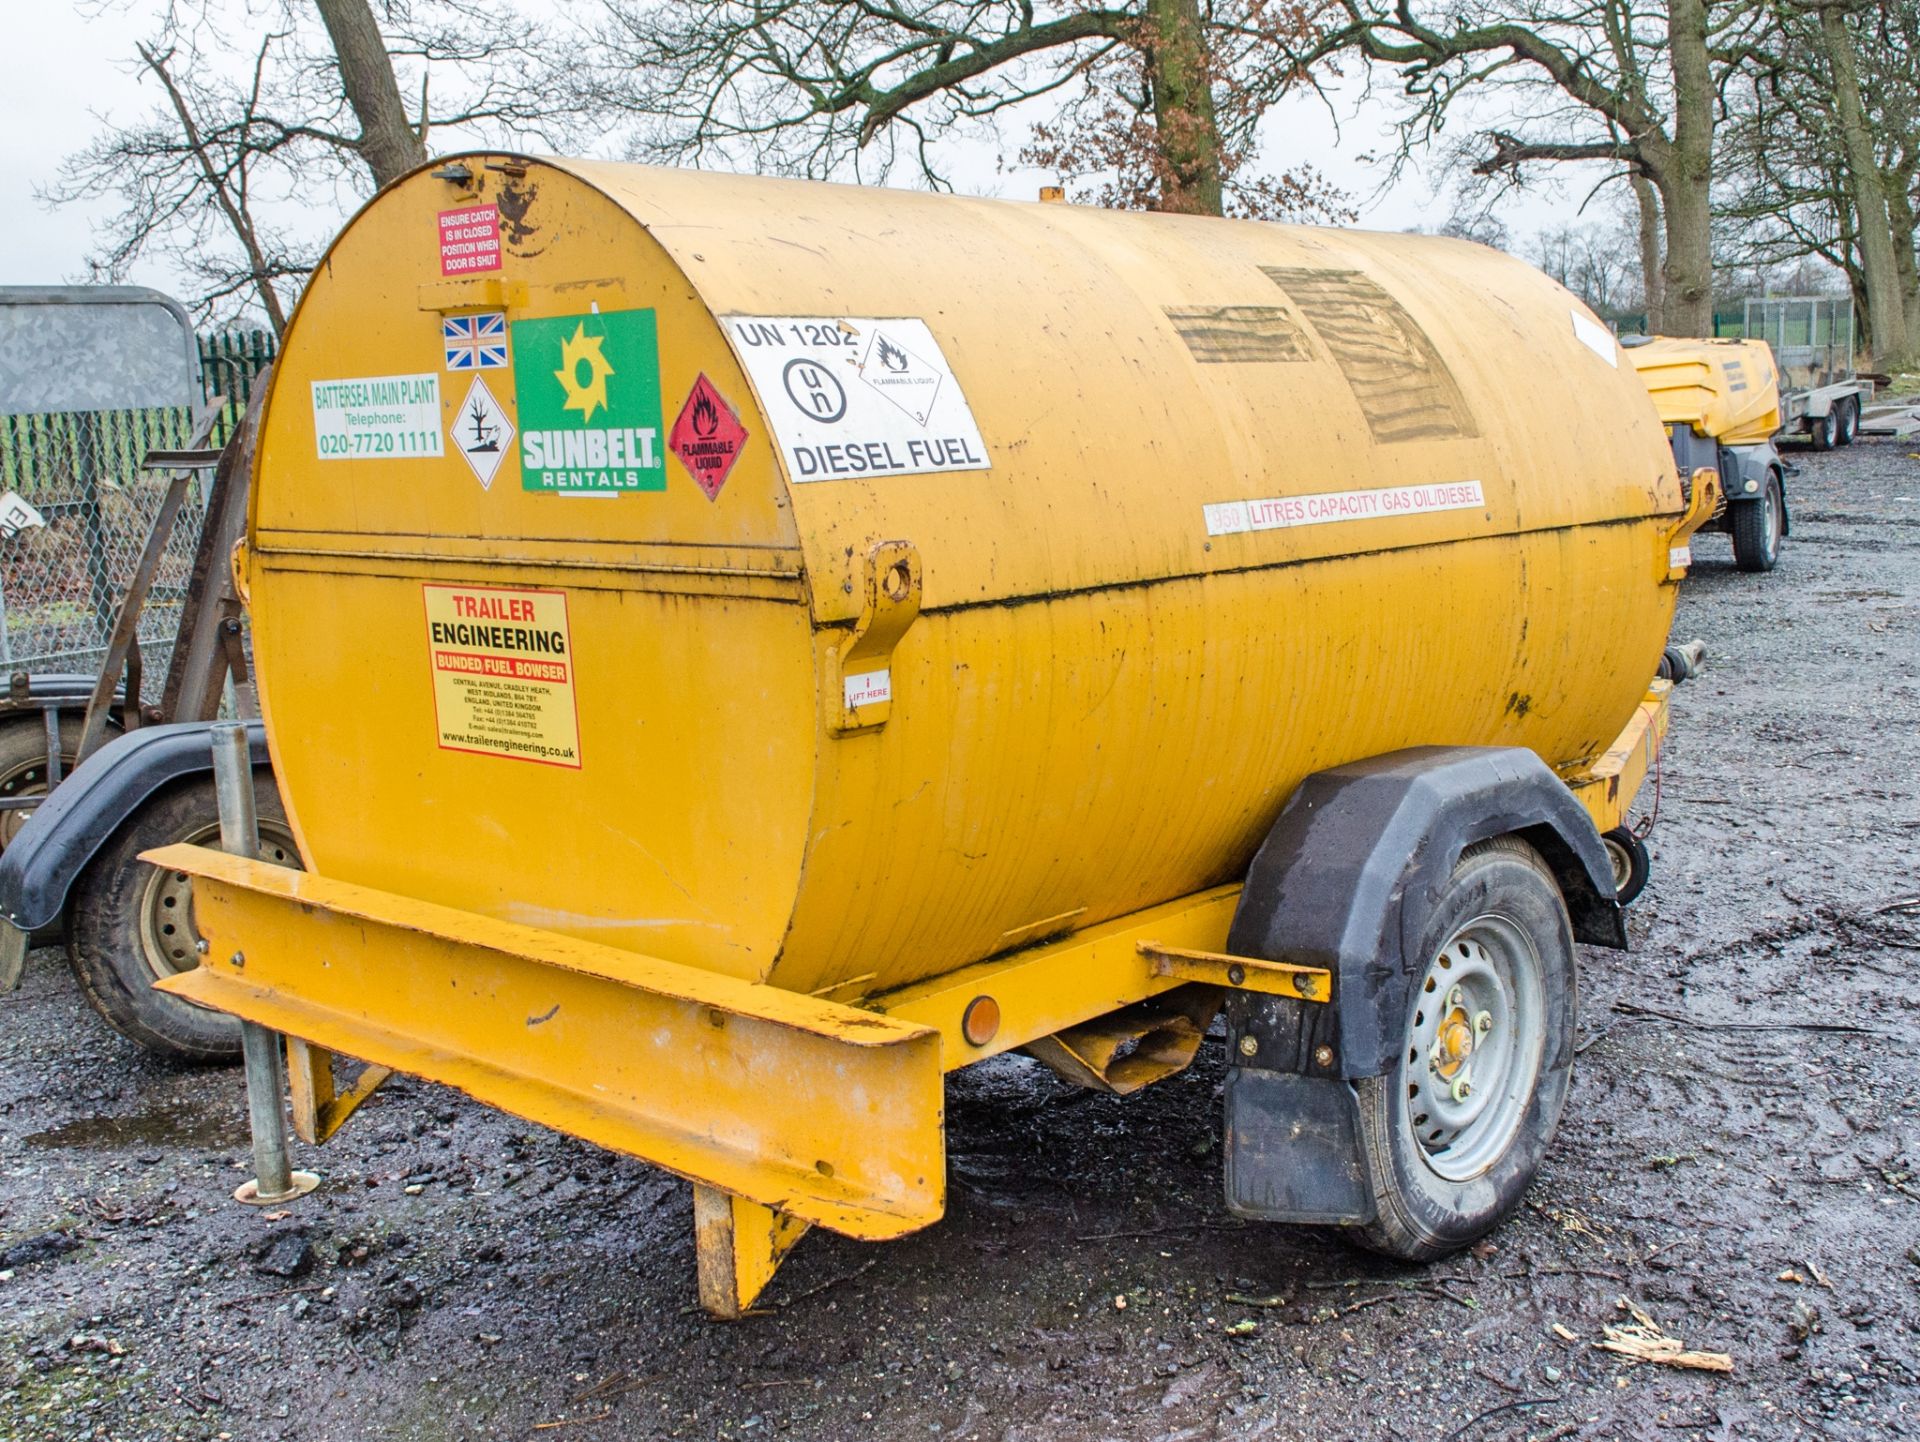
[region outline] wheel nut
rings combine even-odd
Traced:
[[[1483,1034],[1491,1030],[1494,1023],[1490,1012],[1483,1011],[1477,1014],[1474,1024],[1476,1032]]]
[[[1472,1092],[1471,1083],[1463,1077],[1453,1083],[1452,1092],[1453,1099],[1457,1102],[1463,1102],[1471,1096]]]

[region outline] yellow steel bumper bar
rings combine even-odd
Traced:
[[[935,1029],[581,940],[197,847],[177,845],[150,852],[144,860],[194,877],[195,919],[209,947],[199,968],[159,983],[163,989],[320,1047],[457,1088],[492,1106],[634,1156],[803,1222],[864,1239],[889,1239],[931,1224],[944,1212],[942,1043]]]
[[[1654,770],[1670,721],[1670,700],[1674,683],[1655,679],[1620,735],[1594,763],[1577,773],[1563,777],[1602,834],[1625,824],[1626,816],[1649,774]]]

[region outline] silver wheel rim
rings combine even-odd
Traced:
[[[44,755],[16,766],[0,777],[0,797],[9,798],[47,795],[47,767]],[[33,812],[34,807],[0,812],[0,847],[10,844]],[[74,764],[73,757],[62,754],[63,775],[69,774]]]
[[[1611,838],[1603,837],[1603,843],[1606,848],[1611,865],[1617,893],[1623,891],[1629,883],[1632,877],[1633,859],[1627,848]]]
[[[1421,981],[1409,1023],[1400,1097],[1422,1161],[1435,1174],[1448,1182],[1466,1182],[1484,1173],[1499,1161],[1520,1131],[1541,1070],[1545,1037],[1542,965],[1524,929],[1506,917],[1488,913],[1466,923],[1442,946]]]
[[[159,980],[194,969],[197,964],[200,937],[191,912],[192,884],[187,873],[147,866],[138,910],[141,953],[148,970]],[[298,869],[301,863],[290,833],[276,822],[261,819],[258,859]],[[213,823],[177,839],[180,843],[218,846],[219,826]]]
[[[1764,513],[1765,542],[1768,555],[1772,555],[1777,548],[1780,528],[1779,519],[1780,504],[1777,484],[1770,481],[1763,504]]]

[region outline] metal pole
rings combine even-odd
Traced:
[[[291,1170],[285,1105],[284,1040],[279,1033],[242,1018],[240,1025],[255,1176],[235,1191],[236,1200],[259,1206],[281,1202],[311,1191],[319,1179],[311,1173]],[[243,723],[225,722],[212,727],[212,747],[222,850],[251,860],[258,857],[259,837],[247,727]]]

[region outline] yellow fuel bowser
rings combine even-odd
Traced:
[[[291,322],[262,421],[242,574],[271,754],[305,872],[188,846],[149,855],[192,883],[202,965],[161,985],[287,1040],[296,1129],[321,1142],[391,1068],[662,1166],[695,1182],[702,1303],[738,1316],[808,1225],[881,1240],[934,1223],[944,1211],[943,1074],[1020,1047],[1079,1082],[1125,1092],[1184,1068],[1224,1007],[1229,1048],[1227,1205],[1246,1216],[1337,1222],[1390,1254],[1436,1257],[1487,1231],[1515,1204],[1552,1135],[1572,1058],[1573,940],[1625,945],[1602,833],[1621,824],[1667,724],[1659,663],[1691,534],[1716,498],[1710,471],[1684,496],[1665,434],[1613,339],[1569,293],[1513,258],[1460,242],[478,153],[441,161],[383,190],[327,251]]]

